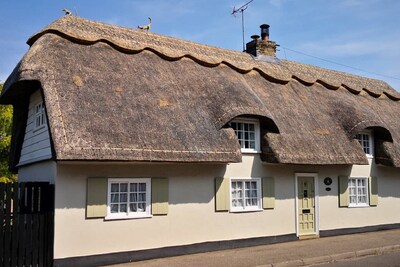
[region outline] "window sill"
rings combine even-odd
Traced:
[[[362,204],[358,205],[350,205],[347,207],[352,208],[363,208],[370,207],[370,205],[364,204],[360,205]]]
[[[240,213],[255,212],[259,212],[264,210],[261,208],[255,208],[253,209],[249,209],[233,210],[231,208],[230,212],[233,213]]]
[[[147,218],[151,218],[154,216],[150,214],[144,214],[142,215],[134,215],[128,216],[124,215],[116,216],[118,215],[109,216],[109,215],[104,218],[104,220],[108,221],[117,220],[121,220],[138,219]]]
[[[262,152],[258,150],[249,150],[241,149],[242,154],[258,154]]]

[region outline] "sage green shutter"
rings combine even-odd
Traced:
[[[372,176],[374,177],[369,177],[369,202],[370,206],[377,206],[378,204],[378,186],[377,177]]]
[[[273,209],[275,206],[275,189],[274,178],[272,177],[265,177],[263,178],[262,179],[262,205],[263,209]]]
[[[151,202],[152,208],[152,214],[155,215],[166,215],[168,214],[169,192],[169,187],[168,178],[153,178],[152,177],[151,182],[152,191],[151,189],[152,204]]]
[[[215,178],[215,210],[218,211],[229,211],[230,207],[230,183],[229,185],[230,179],[228,178],[219,177]]]
[[[348,182],[348,176],[339,176],[339,206],[342,207],[348,207],[349,205],[349,201]]]
[[[87,194],[86,217],[89,218],[94,218],[105,217],[107,214],[107,192],[108,182],[107,178],[88,178],[87,183]]]

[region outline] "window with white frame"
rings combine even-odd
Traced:
[[[356,134],[356,138],[359,142],[363,150],[368,157],[373,157],[373,148],[374,144],[373,143],[373,139],[372,132],[363,132],[359,134]]]
[[[240,144],[242,152],[255,153],[260,151],[260,133],[259,121],[255,119],[234,119],[230,124],[234,130]]]
[[[147,217],[151,216],[150,206],[151,196],[151,178],[131,178],[121,179],[113,178],[108,180],[108,195],[107,218],[122,218]]]
[[[351,207],[364,206],[368,206],[368,178],[362,177],[361,178],[357,177],[359,178],[349,178],[348,182],[349,198],[349,206]]]
[[[37,104],[36,104],[35,108],[34,123],[34,129],[38,129],[43,127],[46,123],[45,109],[44,104],[45,103],[41,102]]]
[[[261,210],[261,179],[259,178],[243,179],[237,178],[232,178],[230,183],[231,193],[231,211],[234,212],[252,211]]]

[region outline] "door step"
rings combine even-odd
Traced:
[[[309,235],[303,235],[299,236],[299,240],[303,240],[314,239],[320,238],[320,236],[316,234],[311,234]]]

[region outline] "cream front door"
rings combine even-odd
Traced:
[[[316,234],[315,204],[315,194],[314,177],[299,176],[297,180],[298,196],[298,232],[299,236],[304,235]]]

